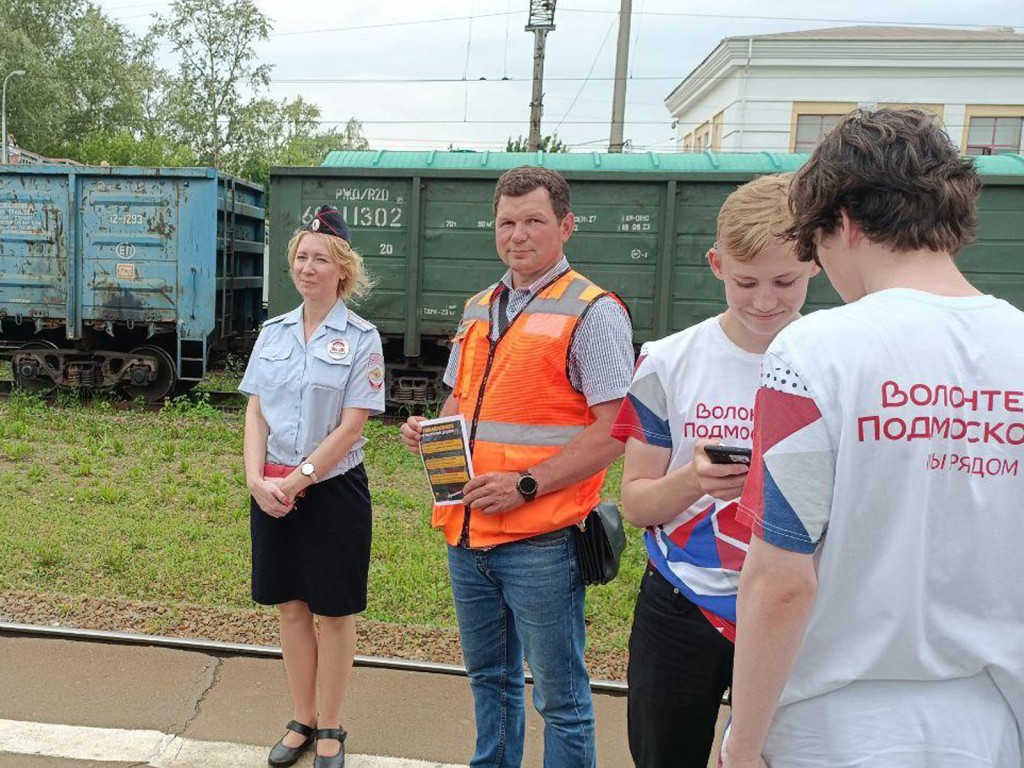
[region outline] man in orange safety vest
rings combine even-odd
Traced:
[[[453,343],[445,381],[452,389],[441,415],[463,414],[468,428],[474,476],[464,488],[464,505],[434,506],[433,525],[443,529],[448,544],[449,568],[464,655],[475,700],[477,739],[471,766],[520,766],[522,759],[525,724],[523,656],[535,679],[534,703],[544,720],[544,765],[549,768],[593,768],[596,764],[593,711],[584,657],[584,592],[572,528],[597,505],[606,467],[622,452],[621,444],[610,436],[610,428],[630,381],[633,359],[631,322],[625,304],[571,268],[561,249],[576,229],[566,181],[553,170],[524,166],[507,171],[497,183],[494,199],[496,247],[508,270],[501,280],[468,300]],[[410,451],[418,452],[422,417],[411,417],[402,427],[402,437]],[[616,252],[614,237],[586,243],[594,251]]]

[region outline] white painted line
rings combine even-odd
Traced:
[[[72,759],[148,763],[164,751],[173,738],[158,731],[97,728],[5,720],[0,720],[0,751],[22,754],[39,755]]]
[[[200,741],[174,736],[153,730],[131,730],[16,721],[0,719],[0,753],[8,753],[105,762],[132,762],[156,768],[265,768],[269,747],[233,743]],[[466,768],[463,766],[392,757],[349,754],[346,758],[346,768]],[[300,765],[313,762],[310,751],[308,761],[304,760]]]

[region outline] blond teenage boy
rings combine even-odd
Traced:
[[[630,750],[638,768],[707,766],[720,703],[732,675],[737,588],[750,530],[736,521],[736,506],[747,472],[745,465],[712,465],[701,448],[710,441],[750,447],[751,425],[762,355],[777,333],[799,315],[815,265],[799,262],[793,245],[778,236],[792,224],[787,201],[791,174],[761,177],[737,189],[726,200],[718,216],[717,242],[706,254],[711,270],[724,284],[727,311],[666,338],[645,345],[611,434],[626,443],[622,495],[626,520],[646,530],[644,538],[651,559],[639,589],[630,640],[628,726]]]

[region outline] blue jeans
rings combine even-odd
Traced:
[[[544,768],[594,768],[596,761],[593,706],[584,658],[584,588],[580,577],[575,538],[566,529],[537,539],[522,540],[480,551],[449,546],[449,567],[463,651],[474,699],[477,737],[471,768],[518,768],[522,762],[525,723],[523,654],[534,676],[534,704],[544,721]]]

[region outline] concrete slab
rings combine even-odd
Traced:
[[[285,723],[291,718],[292,707],[286,683],[283,663],[279,659],[226,658],[221,660],[218,670],[216,685],[208,692],[198,709],[198,714],[181,735],[190,739],[208,741],[223,741],[257,745],[266,744],[268,749],[283,735]]]
[[[116,729],[147,730],[184,736],[188,748],[210,750],[216,741],[226,765],[241,766],[265,761],[266,750],[279,738],[292,712],[282,662],[276,659],[220,658],[199,653],[156,648],[74,642],[43,638],[0,637],[0,691],[0,719]],[[388,756],[436,763],[465,764],[471,755],[474,741],[473,707],[468,682],[464,677],[359,667],[354,671],[343,723],[352,735],[347,745],[351,754]],[[599,768],[625,768],[632,764],[626,741],[626,697],[595,696]],[[118,768],[122,763],[102,763],[0,753],[0,768]],[[532,707],[532,688],[527,689],[527,733],[524,767],[542,765],[543,723]],[[718,730],[724,725],[729,710],[723,708]],[[312,765],[311,753],[298,766]],[[74,753],[75,758],[93,757],[93,753]],[[717,747],[709,765],[717,764]]]
[[[0,768],[138,768],[138,763],[113,762],[103,761],[102,762],[73,760],[44,756],[0,753]]]
[[[5,638],[0,638],[4,663],[0,667],[0,688],[4,693],[0,716],[6,719],[132,729],[150,729],[173,733],[180,732],[194,715],[197,702],[213,682],[218,660],[202,654],[168,649],[75,642],[43,638]]]
[[[464,678],[358,667],[353,673],[342,722],[351,735],[346,745],[349,751],[364,754],[379,754],[448,763],[454,755],[470,756],[473,744],[472,708],[468,693],[468,683]],[[198,715],[183,735],[196,740],[232,741],[270,746],[280,737],[292,711],[282,663],[276,660],[248,659],[226,659],[219,670],[217,684],[204,699]]]
[[[472,702],[467,679],[453,676],[358,667],[353,674],[342,723],[351,734],[346,746],[354,753],[387,755],[436,762],[467,762],[472,753],[475,737]],[[280,736],[292,712],[281,661],[256,659],[226,659],[218,670],[216,686],[209,692],[184,736],[190,739],[272,745]],[[619,768],[630,764],[625,734],[625,698],[600,696],[595,699],[599,745],[598,750],[600,766]],[[527,740],[525,761],[529,766],[542,764],[543,722],[532,707],[532,687],[527,687]]]

